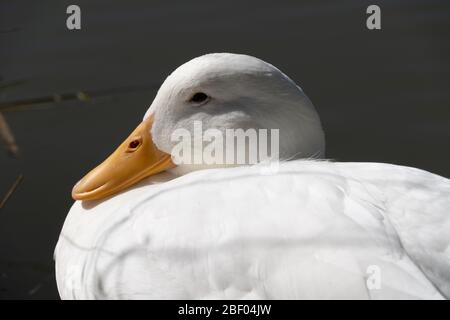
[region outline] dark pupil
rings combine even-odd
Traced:
[[[134,148],[138,147],[140,142],[138,141],[140,140],[132,140],[134,141],[130,142],[129,147],[134,149]]]
[[[203,93],[196,93],[191,99],[191,101],[196,102],[202,102],[206,100],[207,99],[207,95]]]

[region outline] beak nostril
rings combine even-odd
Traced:
[[[132,152],[137,150],[138,149],[142,142],[142,138],[138,137],[140,138],[133,139],[128,145],[128,149],[127,152]]]
[[[130,142],[129,147],[132,148],[137,148],[135,147],[139,146],[140,142],[137,140],[132,140],[134,141]]]

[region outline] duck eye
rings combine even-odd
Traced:
[[[208,97],[209,96],[202,92],[197,92],[199,93],[196,93],[191,97],[190,102],[199,103],[205,102],[208,98]]]

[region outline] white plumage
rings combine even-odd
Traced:
[[[61,297],[65,299],[348,299],[441,299],[450,297],[450,180],[418,169],[379,163],[339,163],[317,160],[294,160],[281,163],[278,171],[271,174],[260,165],[194,171],[184,168],[171,171],[186,173],[174,179],[170,171],[148,178],[126,191],[102,201],[75,202],[67,217],[55,251],[56,276]],[[155,113],[163,98],[164,84],[151,108]],[[374,269],[380,285],[374,288],[369,285]],[[164,151],[164,141],[154,142]],[[158,122],[158,130],[163,130],[164,122]],[[158,140],[158,133],[152,131],[154,140]],[[321,135],[320,121],[317,128]]]

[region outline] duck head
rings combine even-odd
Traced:
[[[273,130],[277,130],[277,154],[281,160],[303,158],[320,158],[324,156],[325,148],[324,135],[318,114],[308,98],[294,82],[274,66],[254,57],[237,54],[221,53],[201,56],[190,61],[177,68],[163,83],[143,120],[125,141],[102,163],[91,171],[74,186],[71,196],[76,200],[89,200],[100,199],[114,194],[149,176],[168,170],[178,175],[205,168],[233,166],[244,163],[208,161],[204,156],[205,149],[212,141],[211,137],[205,139],[205,132],[213,133],[215,143],[225,141],[229,132],[255,130],[266,130],[270,143]],[[216,143],[214,154],[221,154],[224,160],[231,149],[224,144],[223,148]],[[257,135],[257,140],[246,139],[244,148],[247,155],[253,144],[261,144],[261,136]],[[188,153],[193,162],[183,161]],[[180,137],[189,137],[180,144]],[[248,164],[249,157],[245,157],[244,164]],[[224,139],[217,138],[222,134]]]

